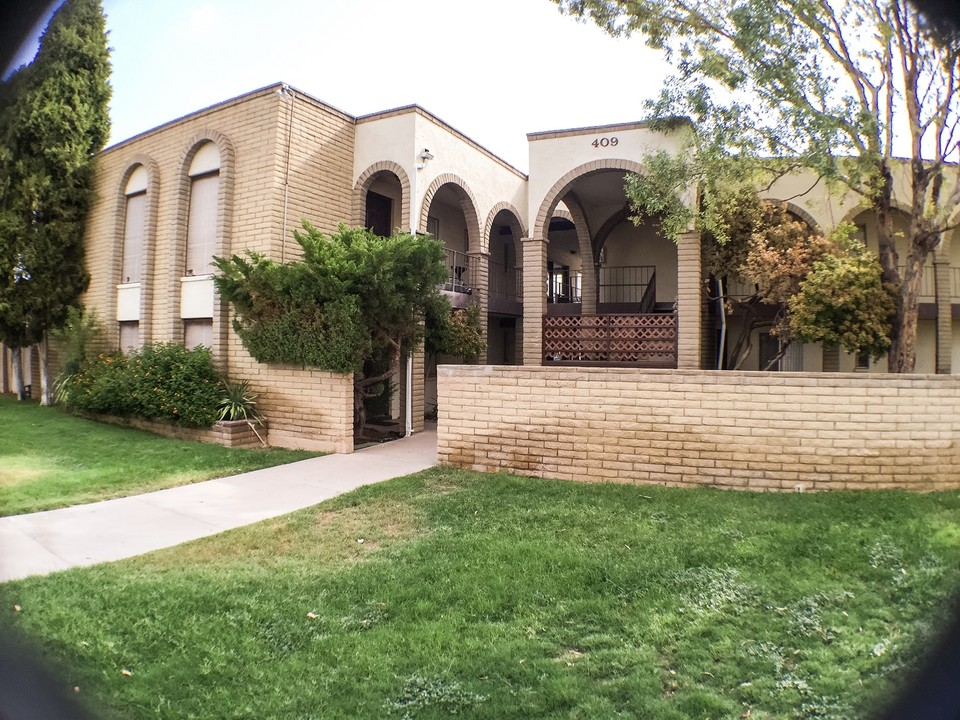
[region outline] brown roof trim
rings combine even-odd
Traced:
[[[171,126],[193,119],[276,92],[283,87],[287,87],[300,97],[328,112],[332,113],[351,123],[355,122],[355,117],[310,95],[284,82],[277,82],[272,84],[205,107],[165,122],[159,125],[117,142],[104,149],[103,153],[118,149],[132,142],[161,131]]]
[[[586,134],[619,130],[649,129],[653,123],[646,121],[635,121],[630,122],[566,129],[528,133],[527,136],[528,141],[533,141]]]
[[[489,150],[432,113],[418,105],[412,104],[360,116],[356,118],[356,124],[359,124],[411,113],[417,114],[434,123],[468,144],[516,175],[523,180],[528,180],[528,176]]]

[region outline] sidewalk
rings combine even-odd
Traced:
[[[302,509],[361,486],[416,472],[433,466],[436,461],[436,431],[432,428],[413,436],[360,450],[351,454],[329,455],[242,474],[135,496],[19,516],[0,518],[0,582],[134,556]]]

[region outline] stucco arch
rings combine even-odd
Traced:
[[[372,183],[382,174],[390,173],[397,177],[401,186],[401,215],[402,221],[408,223],[408,227],[402,229],[408,229],[413,225],[410,221],[410,179],[401,165],[391,161],[380,161],[370,166],[359,175],[354,187],[352,212],[354,225],[361,226],[365,221],[365,197]]]
[[[463,211],[468,234],[468,253],[479,253],[486,252],[487,246],[486,240],[481,235],[481,230],[475,197],[465,182],[457,175],[446,173],[437,177],[428,188],[424,195],[420,210],[420,215],[417,226],[417,232],[425,232],[430,207],[437,192],[444,186],[449,184],[455,188],[461,210]]]
[[[526,228],[524,228],[519,211],[510,202],[502,201],[493,206],[488,215],[484,227],[483,237],[489,237],[496,217],[501,211],[507,211],[512,217],[514,222],[510,223],[517,237],[524,237],[526,233]]]
[[[613,230],[620,224],[631,217],[630,206],[626,204],[623,208],[613,213],[603,224],[598,231],[593,244],[593,259],[594,263],[599,263],[600,254],[603,247]]]
[[[621,170],[625,173],[629,172],[642,173],[643,169],[641,164],[635,161],[624,159],[610,158],[592,161],[581,165],[568,172],[557,181],[546,194],[539,208],[534,224],[533,231],[535,237],[546,237],[546,232],[550,218],[557,204],[568,192],[577,179],[598,172],[612,170]]]
[[[877,211],[873,206],[865,204],[861,204],[853,207],[842,217],[841,222],[853,222],[855,218],[865,212],[871,212],[875,214]],[[910,206],[893,198],[891,201],[891,209],[895,210],[909,216],[911,212]]]
[[[515,263],[518,266],[522,264],[522,247],[521,240],[525,235],[526,231],[520,219],[520,214],[512,204],[502,201],[494,206],[488,214],[484,227],[483,237],[488,253],[494,252],[490,249],[491,236],[496,217],[502,213],[507,213],[509,217],[508,224],[511,228],[513,236],[513,248]]]
[[[781,200],[774,197],[765,197],[764,200],[768,202],[780,205],[788,212],[803,221],[810,229],[813,233],[823,234],[824,231],[820,224],[810,212],[802,207],[790,201]]]

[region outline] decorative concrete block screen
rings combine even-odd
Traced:
[[[902,488],[921,491],[960,488],[960,377],[623,369],[619,368],[440,366],[438,376],[438,461],[481,471],[509,471],[523,475],[593,481],[791,491],[799,490]]]

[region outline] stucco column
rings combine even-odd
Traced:
[[[542,351],[542,318],[546,311],[546,282],[547,238],[522,238],[523,258],[523,338],[522,364],[527,365],[539,365],[543,364]]]
[[[489,252],[471,252],[468,253],[471,270],[471,277],[470,281],[472,289],[471,301],[480,306],[481,324],[484,346],[488,345],[488,322],[489,300]],[[482,362],[487,362],[487,356],[483,355],[478,359]]]
[[[699,369],[701,360],[701,325],[703,290],[701,279],[701,248],[700,235],[697,231],[681,234],[678,244],[677,310],[678,326],[678,344],[677,367],[683,369]]]
[[[934,256],[936,318],[936,374],[950,374],[952,370],[952,351],[953,347],[952,328],[952,299],[951,276],[949,257],[949,240],[944,235],[939,246],[935,249]]]

